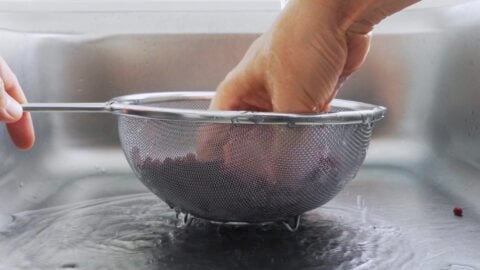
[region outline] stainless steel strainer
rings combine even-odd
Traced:
[[[155,194],[177,211],[217,222],[238,222],[259,223],[289,219],[316,208],[332,199],[356,174],[364,160],[372,133],[373,123],[384,118],[385,108],[351,101],[333,100],[331,113],[310,115],[222,111],[208,111],[207,109],[214,92],[166,92],[133,95],[116,98],[106,103],[70,103],[30,104],[23,106],[26,111],[59,111],[110,112],[118,115],[119,134],[125,155],[131,167],[139,179]]]

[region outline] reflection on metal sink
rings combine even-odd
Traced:
[[[175,228],[174,213],[146,190],[130,171],[119,146],[115,119],[109,115],[39,114],[34,117],[39,142],[31,152],[23,153],[13,148],[4,129],[0,129],[0,269],[54,269],[59,268],[106,269],[325,269],[480,269],[478,253],[480,246],[480,125],[480,24],[461,15],[480,10],[477,0],[460,6],[436,8],[435,15],[458,18],[447,25],[433,19],[414,28],[428,10],[412,10],[390,19],[374,36],[373,48],[364,68],[352,77],[341,92],[339,97],[387,106],[390,114],[378,127],[365,164],[355,180],[329,204],[306,215],[298,232],[293,234],[279,228],[227,228],[196,222],[189,228]],[[93,36],[84,34],[30,33],[15,31],[1,31],[0,51],[17,74],[31,102],[104,101],[116,96],[138,92],[213,89],[242,56],[257,34],[191,33],[97,34]],[[464,217],[455,217],[452,211],[454,207],[463,207]],[[411,23],[399,31],[398,24],[409,18]]]

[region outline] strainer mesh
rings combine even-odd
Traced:
[[[123,148],[130,165],[137,176],[149,189],[173,208],[203,218],[217,221],[256,222],[276,221],[298,215],[318,207],[327,202],[337,194],[356,174],[364,160],[372,132],[371,125],[361,124],[301,126],[271,125],[250,125],[218,124],[154,119],[125,116],[119,116],[119,132]],[[206,109],[209,101],[195,101],[161,103],[162,107]],[[159,104],[148,104],[154,106]]]

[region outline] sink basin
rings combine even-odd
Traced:
[[[21,152],[12,147],[4,128],[0,128],[0,269],[446,269],[465,270],[480,269],[480,198],[480,78],[480,24],[466,15],[480,11],[479,1],[467,1],[460,5],[413,9],[390,18],[374,35],[373,47],[364,67],[349,80],[338,97],[389,107],[388,117],[378,125],[364,165],[355,179],[335,198],[323,207],[305,214],[298,232],[292,233],[281,226],[245,227],[220,226],[197,220],[187,227],[180,227],[174,212],[144,187],[133,174],[123,156],[117,136],[116,119],[109,114],[34,114],[38,142],[31,152]],[[257,28],[216,29],[210,33],[206,27],[161,30],[135,31],[134,26],[125,31],[112,31],[106,28],[89,34],[86,28],[71,32],[57,29],[43,31],[12,27],[0,31],[0,47],[0,52],[16,73],[30,101],[41,102],[75,102],[106,101],[115,96],[154,91],[212,90],[240,59],[249,45],[267,25],[263,20]],[[180,17],[180,12],[161,11],[165,16]],[[454,207],[463,208],[463,217],[454,216]],[[253,10],[244,10],[244,16],[259,16]],[[408,20],[403,29],[398,27]]]

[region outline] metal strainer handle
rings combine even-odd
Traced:
[[[151,119],[222,124],[275,125],[297,126],[369,124],[379,121],[384,118],[386,108],[379,106],[357,102],[336,99],[332,101],[332,106],[344,109],[330,113],[310,114],[293,114],[266,112],[234,111],[217,111],[207,110],[208,106],[204,106],[200,109],[196,108],[183,107],[183,104],[194,101],[209,102],[214,96],[216,92],[208,92],[195,91],[191,92],[170,92],[135,94],[115,98],[103,103],[32,103],[24,105],[25,111],[53,112],[107,112],[117,114]]]
[[[111,112],[111,102],[106,102],[102,103],[31,103],[22,105],[24,111],[35,112],[56,112],[54,111],[61,112]]]

